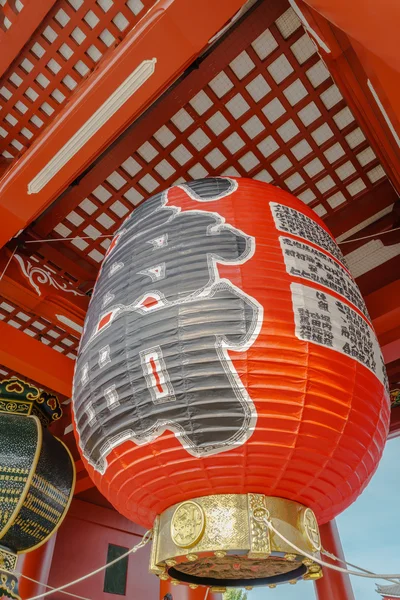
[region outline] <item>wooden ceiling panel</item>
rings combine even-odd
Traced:
[[[21,308],[10,300],[0,296],[0,320],[10,325],[37,340],[72,359],[76,358],[80,335],[75,336],[66,331],[57,324],[50,321]]]
[[[47,232],[60,238],[77,236],[90,238],[65,241],[94,266],[100,265],[110,242],[106,236],[115,230],[134,207],[147,197],[173,184],[209,175],[224,174],[251,177],[272,183],[294,194],[312,207],[319,216],[326,218],[353,202],[359,202],[387,179],[385,173],[362,131],[292,9],[279,2],[265,3],[259,5],[232,34],[210,53],[193,73],[174,88],[118,141],[103,160],[68,194],[37,223],[40,232],[51,222],[53,230]],[[231,44],[240,31],[240,44]]]
[[[2,0],[0,8],[0,30],[3,32],[7,32],[11,30],[14,25],[18,22],[18,18],[26,3],[21,0]]]
[[[60,111],[75,92],[81,82],[92,73],[107,53],[118,45],[155,2],[155,0],[58,0],[43,22],[2,78],[0,82],[0,98],[2,105],[0,128],[0,151],[4,158],[12,159],[21,155],[33,142]],[[3,24],[12,12],[9,6],[11,2],[8,0],[2,10],[8,9],[7,15],[3,13]],[[12,4],[21,5],[18,0]]]

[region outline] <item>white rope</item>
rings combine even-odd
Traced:
[[[322,566],[344,573],[360,577],[378,579],[383,579],[397,584],[399,582],[393,580],[400,578],[400,574],[378,574],[371,572],[365,573],[353,571],[336,566],[321,560],[312,555],[309,554],[295,545],[279,532],[276,529],[269,520],[264,520],[270,530],[274,533],[283,541],[300,554]]]
[[[1,281],[8,267],[12,260],[17,249],[17,246],[16,246],[11,255],[3,271],[0,276],[0,281]]]
[[[27,599],[28,600],[37,600],[48,596],[52,594],[63,590],[71,586],[79,583],[91,577],[104,570],[110,566],[116,563],[127,556],[136,552],[141,548],[145,546],[152,538],[152,530],[148,530],[144,535],[141,541],[135,546],[125,553],[115,559],[95,570],[73,581],[63,585],[57,588],[49,590],[49,591]]]
[[[88,239],[94,241],[101,238],[112,238],[116,234],[105,234],[94,237],[92,236],[80,236],[55,238],[51,238],[35,240],[28,240],[23,243],[30,244],[50,242],[58,242],[76,240],[84,240]]]
[[[2,571],[11,575],[12,575],[26,579],[32,582],[40,585],[53,591],[54,591],[55,588],[51,586],[27,576],[27,575],[17,571],[10,571],[4,568],[1,568],[1,572]],[[69,596],[77,598],[80,600],[90,600],[90,599],[75,594],[70,592],[62,591],[61,592],[61,593]]]
[[[28,240],[23,243],[27,244],[33,244],[51,242],[59,242],[77,240],[90,240],[94,241],[98,239],[107,238],[113,238],[115,234],[108,234],[100,235],[95,237],[91,236],[80,236],[68,237],[50,238],[35,240]],[[400,230],[400,227],[398,227],[393,229],[376,233],[361,237],[342,241],[343,242],[337,242],[338,245],[353,243],[364,240],[374,238],[390,233]]]
[[[321,554],[323,554],[336,561],[351,567],[368,574],[374,575],[374,573],[373,572],[358,566],[342,559],[329,552],[323,548],[321,550]],[[399,582],[400,581],[395,581],[393,580],[394,583],[398,584]]]
[[[398,227],[393,229],[381,232],[379,232],[358,238],[347,240],[341,241],[343,242],[338,242],[338,245],[346,244],[361,241],[367,239],[379,237],[379,236],[394,232],[400,230],[400,227]]]

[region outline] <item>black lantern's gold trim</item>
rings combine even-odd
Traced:
[[[32,402],[24,399],[15,399],[5,398],[2,396],[0,396],[0,413],[7,414],[11,414],[29,416],[32,412],[33,405]]]
[[[63,513],[58,522],[52,530],[47,537],[34,546],[22,552],[18,552],[17,554],[25,554],[37,549],[46,543],[59,528],[64,520],[72,501],[74,493],[76,481],[76,472],[75,463],[71,453],[69,449],[63,441],[59,438],[55,438],[63,445],[69,456],[71,461],[73,473],[73,477],[71,489],[69,497],[64,509]]]
[[[52,422],[61,418],[63,413],[58,397],[54,393],[43,390],[20,378],[15,377],[10,379],[5,379],[0,381],[0,413],[8,414],[25,415],[25,416],[33,414],[38,417],[45,428]]]
[[[16,593],[14,591],[18,592],[18,579],[14,574],[3,571],[2,572],[0,568],[0,597],[5,598],[10,598],[13,600],[21,600],[21,597]]]
[[[10,518],[7,523],[0,532],[0,540],[4,537],[13,524],[25,501],[29,491],[38,463],[42,447],[43,439],[42,429],[39,418],[33,415],[14,415],[23,418],[34,419],[37,429],[37,446],[28,477],[26,481],[25,486],[17,504]]]

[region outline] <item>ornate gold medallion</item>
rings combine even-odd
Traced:
[[[311,545],[313,551],[319,551],[321,548],[321,542],[318,525],[316,519],[315,515],[311,509],[307,508],[304,512],[303,517],[303,524],[304,530]]]
[[[192,501],[188,501],[181,504],[177,507],[172,518],[171,527],[171,533],[172,541],[178,546],[184,548],[189,548],[195,545],[202,538],[205,527],[205,516],[203,508],[197,503]]]

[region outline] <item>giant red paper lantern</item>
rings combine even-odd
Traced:
[[[94,483],[122,514],[144,526],[152,526],[158,516],[164,542],[157,541],[153,569],[160,574],[193,583],[260,580],[266,583],[299,577],[305,572],[286,573],[278,540],[269,540],[267,546],[235,541],[236,557],[247,548],[247,563],[239,560],[237,574],[224,553],[232,554],[232,548],[213,547],[207,529],[213,520],[206,498],[221,497],[220,515],[232,515],[234,498],[246,498],[246,508],[235,506],[249,526],[249,540],[265,515],[273,516],[274,498],[289,501],[294,518],[291,526],[307,538],[310,552],[320,549],[313,511],[320,525],[336,516],[356,499],[375,471],[383,450],[389,424],[389,404],[384,364],[364,301],[331,234],[316,214],[295,197],[273,186],[251,180],[220,177],[178,185],[146,201],[133,212],[116,235],[104,260],[88,312],[74,380],[74,415],[80,449]],[[259,565],[263,555],[282,559],[274,572]],[[298,557],[286,550],[298,570]]]

